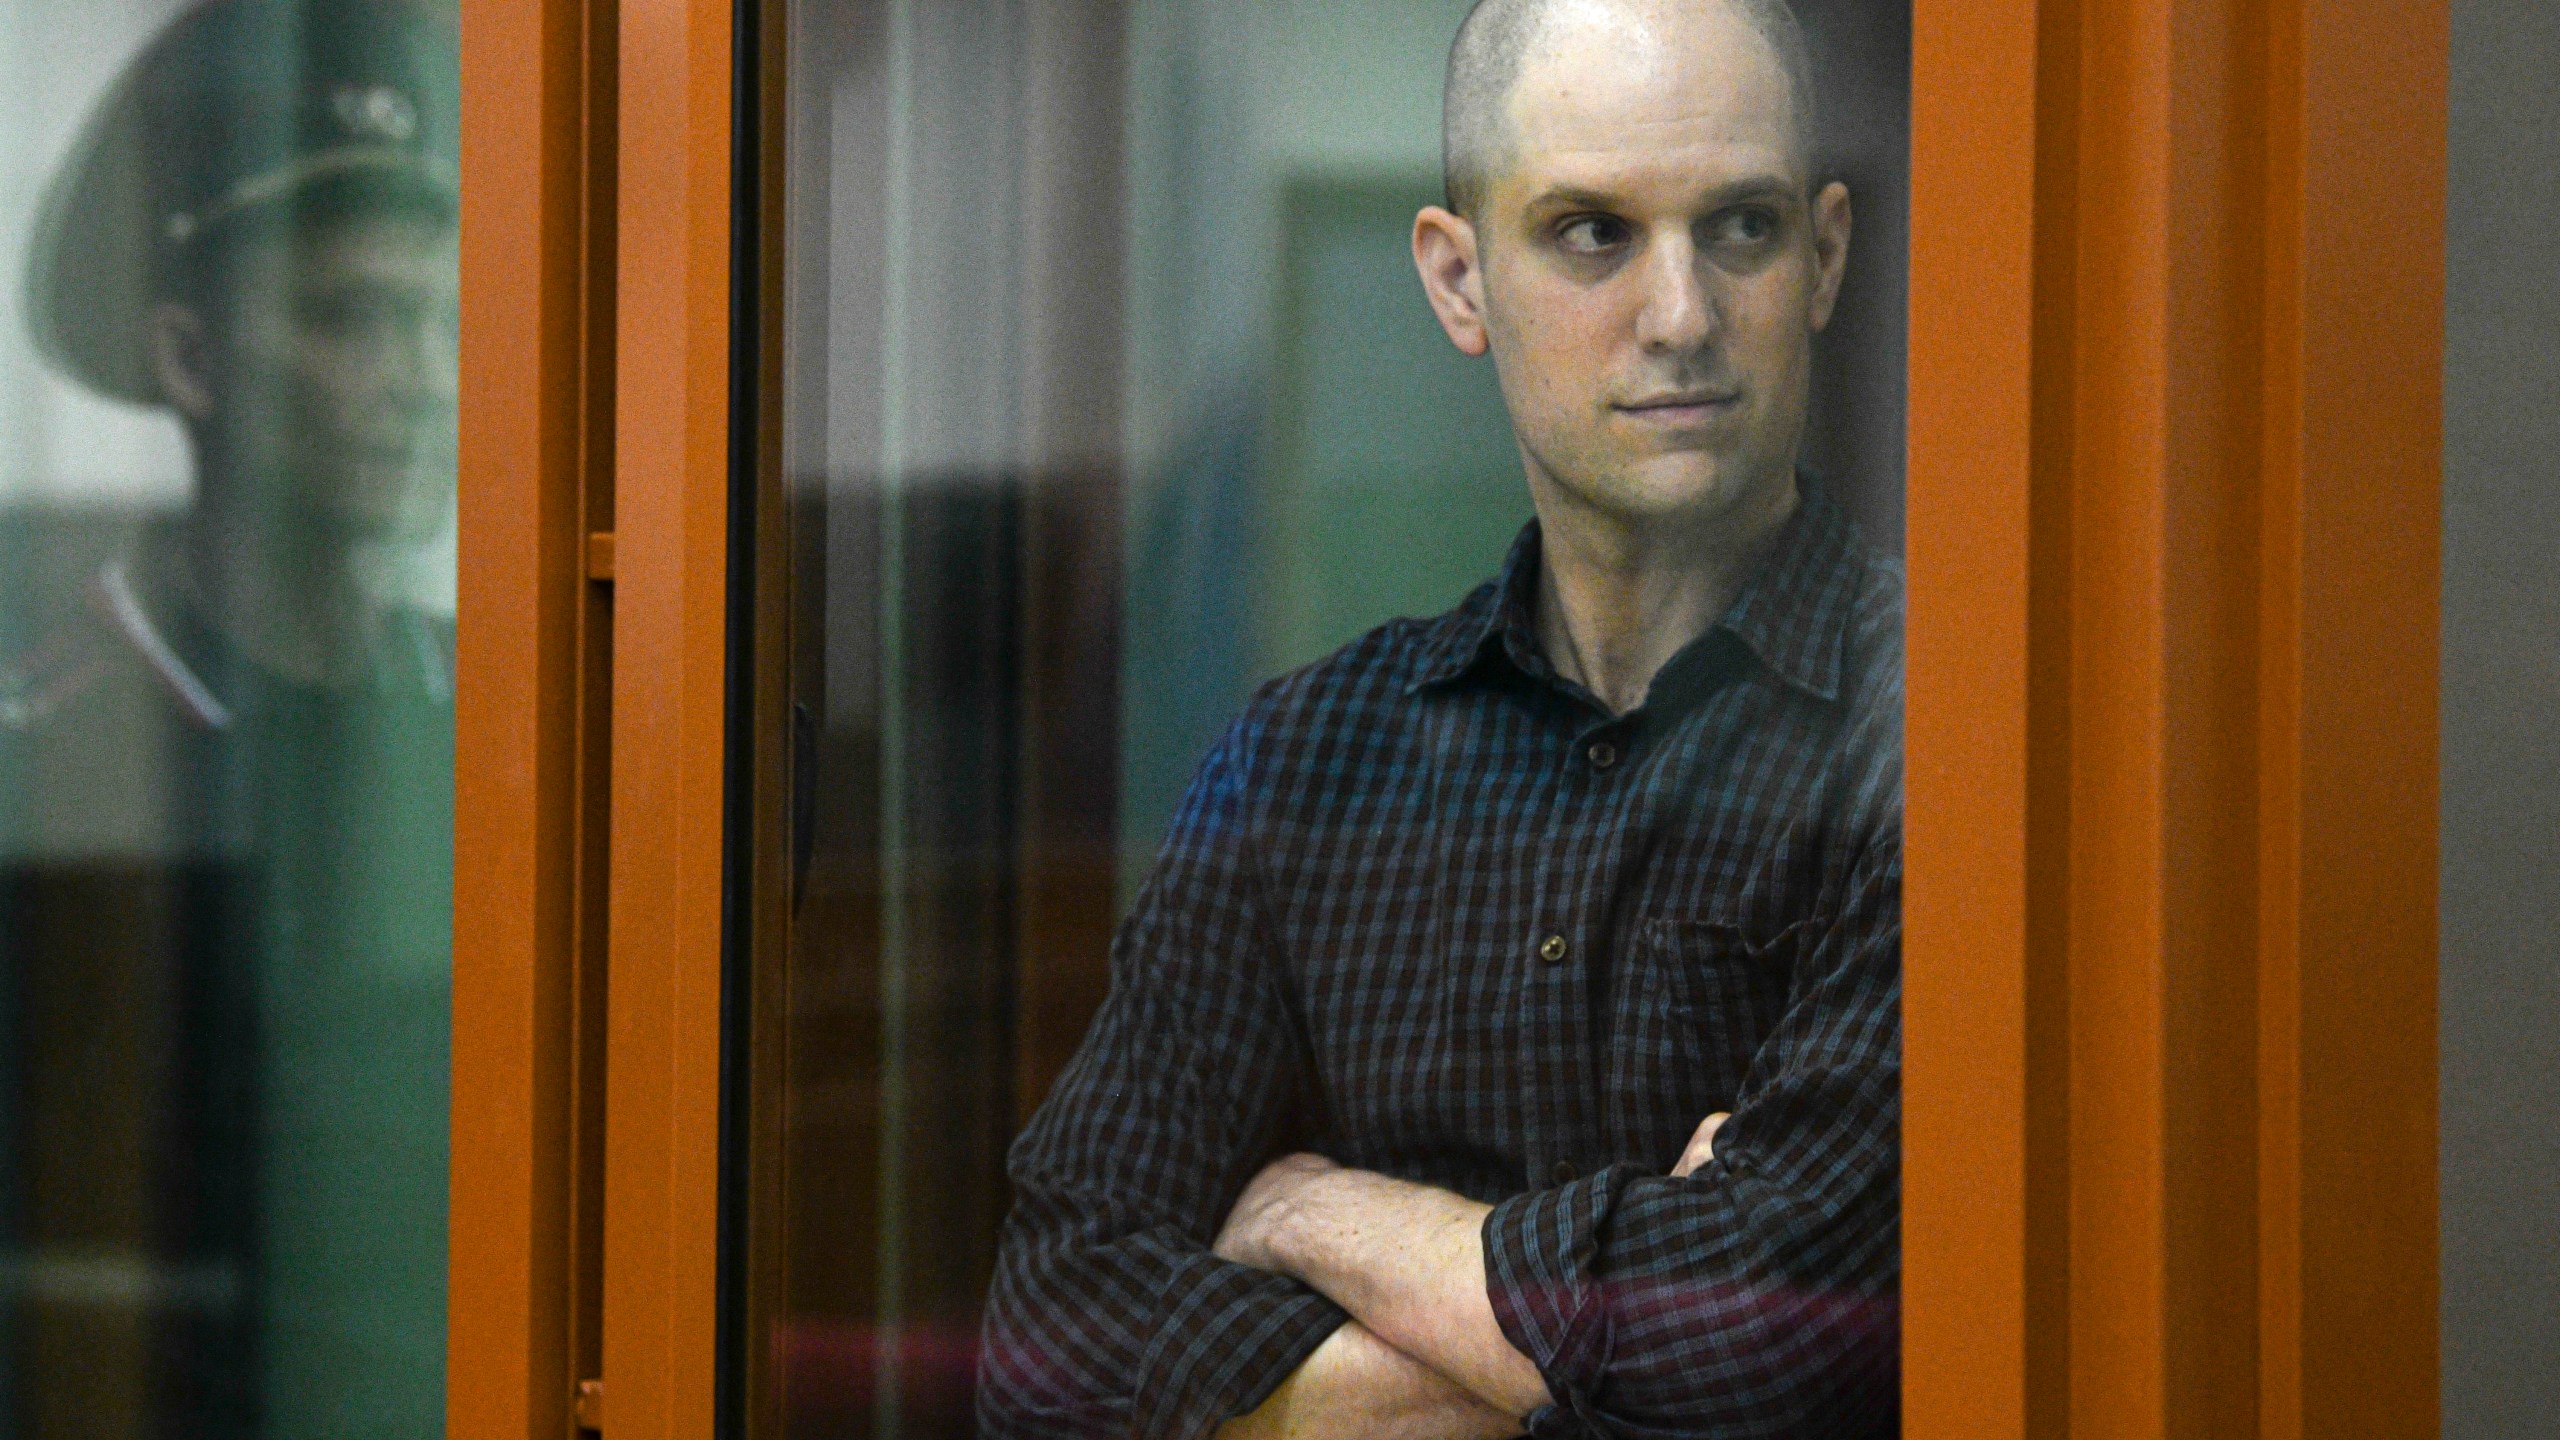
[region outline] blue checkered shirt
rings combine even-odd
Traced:
[[[1347,1317],[1300,1282],[1215,1259],[1209,1247],[1244,1183],[1286,1147],[1447,1189],[1495,1206],[1483,1229],[1487,1287],[1502,1330],[1545,1376],[1555,1402],[1529,1418],[1532,1436],[1863,1437],[1897,1428],[1901,574],[1811,487],[1769,555],[1723,619],[1663,668],[1642,708],[1617,718],[1547,663],[1533,629],[1540,541],[1533,523],[1497,578],[1438,620],[1394,622],[1262,690],[1204,761],[1114,951],[1112,989],[1080,1052],[1011,1153],[1015,1194],[986,1320],[979,1408],[989,1436],[1189,1440],[1258,1405]],[[1667,1176],[1703,1116],[1730,1109],[1713,1162],[1688,1179]]]

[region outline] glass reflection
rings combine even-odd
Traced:
[[[26,116],[11,146],[51,176],[4,193],[27,277],[1,383],[24,436],[0,496],[0,844],[0,1117],[0,1429],[29,1436],[441,1434],[450,941],[458,75],[454,18],[446,7],[376,0],[211,0],[185,7],[10,0],[8,66],[27,76],[45,63],[37,36],[66,36],[90,80],[77,113]]]

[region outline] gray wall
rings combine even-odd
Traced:
[[[2560,7],[2551,0],[2453,0],[2446,410],[2443,786],[2442,1113],[2445,1434],[2451,1440],[2560,1435],[2560,583],[2560,243]]]

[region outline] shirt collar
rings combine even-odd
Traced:
[[[1541,547],[1540,523],[1533,517],[1515,539],[1495,579],[1477,588],[1455,609],[1442,616],[1425,639],[1420,669],[1407,694],[1452,683],[1472,671],[1487,655],[1499,649],[1513,652],[1514,663],[1534,662],[1533,675],[1545,667],[1536,639],[1534,620]]]
[[[1731,635],[1778,679],[1824,702],[1838,698],[1847,633],[1858,588],[1857,544],[1850,520],[1810,477],[1799,474],[1799,503],[1767,556],[1701,644],[1720,632]],[[1425,641],[1418,677],[1408,688],[1408,694],[1456,682],[1498,653],[1532,679],[1556,679],[1537,639],[1534,620],[1541,551],[1540,526],[1533,518],[1515,540],[1499,574],[1438,621]],[[1665,667],[1679,666],[1695,646]]]
[[[201,728],[217,731],[230,730],[238,715],[232,698],[222,694],[208,676],[214,668],[186,633],[163,625],[148,612],[132,579],[126,561],[120,557],[106,562],[92,579],[91,598],[125,642],[176,701],[183,712]]]
[[[1799,505],[1770,552],[1716,627],[1733,635],[1772,672],[1787,683],[1825,702],[1839,698],[1848,630],[1854,614],[1862,567],[1853,524],[1819,486],[1799,475]]]

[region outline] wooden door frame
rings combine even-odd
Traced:
[[[2434,900],[2445,0],[1915,0],[1904,1289],[1907,1421],[1913,1435],[2431,1435],[2436,1416]],[[718,1325],[725,729],[728,689],[733,41],[731,0],[623,0],[617,104],[596,102],[595,0],[466,0],[462,639],[458,757],[451,1434],[562,1436],[578,1374],[580,974],[603,744],[581,697],[598,672],[590,587],[611,581],[609,1013],[601,1377],[615,1440],[712,1432]]]

